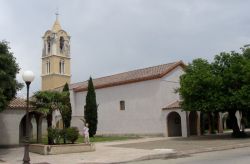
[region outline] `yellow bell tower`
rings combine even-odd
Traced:
[[[48,90],[63,86],[67,81],[68,85],[70,82],[71,77],[70,68],[70,37],[67,33],[66,31],[62,30],[60,23],[58,19],[58,14],[56,14],[56,20],[51,30],[46,31],[43,37],[42,36],[43,41],[42,64],[42,73],[41,77],[42,79],[42,90]]]

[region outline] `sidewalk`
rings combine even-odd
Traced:
[[[38,164],[76,164],[91,163],[95,164],[100,163],[120,163],[124,162],[144,160],[160,158],[178,157],[179,156],[210,151],[214,151],[230,149],[235,148],[246,147],[250,146],[250,138],[244,139],[233,139],[228,135],[222,135],[218,136],[204,136],[200,137],[180,138],[167,138],[163,137],[147,138],[131,140],[123,141],[96,143],[96,152],[78,153],[55,155],[50,155],[46,156],[32,153],[30,153],[31,163]],[[23,152],[23,148],[14,148],[10,149],[0,149],[0,163],[7,163],[11,164],[22,163]]]
[[[96,152],[74,153],[70,154],[50,155],[46,156],[33,153],[30,154],[31,163],[36,164],[81,164],[85,163],[89,164],[102,163],[117,163],[133,161],[141,160],[145,160],[159,158],[166,158],[174,155],[176,153],[172,150],[149,150],[129,148],[114,147],[115,145],[122,144],[129,144],[147,142],[160,140],[167,139],[158,137],[156,138],[147,138],[139,139],[124,141],[109,142],[97,143],[95,144],[96,148]],[[18,164],[22,163],[23,153],[23,148],[13,148],[9,149],[0,149],[0,163],[7,164]]]

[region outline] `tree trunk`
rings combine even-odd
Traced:
[[[232,127],[233,133],[232,135],[235,137],[239,137],[241,134],[237,121],[237,119],[235,115],[236,111],[234,110],[230,111],[229,112],[229,116]]]
[[[65,129],[65,125],[63,121],[63,141],[65,145],[66,143],[66,135],[65,132],[66,134]]]
[[[47,126],[48,128],[52,128],[52,113],[49,113],[47,116]],[[53,141],[50,137],[49,139],[49,134],[48,137],[48,143],[49,145],[54,143],[53,142]]]

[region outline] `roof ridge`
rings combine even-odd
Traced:
[[[114,74],[101,77],[95,78],[93,80],[99,79],[103,78],[110,77],[118,75],[127,73],[141,70],[148,69],[161,66],[166,65],[172,64],[176,64],[180,62],[181,61],[176,61],[178,62],[174,62],[163,64],[157,65],[144,68],[139,68],[132,70],[124,72],[122,72]],[[88,80],[84,81],[83,82],[87,82]],[[77,82],[80,83],[81,83],[81,82]],[[76,84],[75,82],[74,84]]]
[[[184,67],[185,65],[181,60],[180,61],[164,64],[143,68],[137,69],[120,73],[115,74],[107,76],[105,76],[93,79],[94,84],[96,88],[96,89],[114,86],[126,84],[143,81],[151,80],[161,78],[170,72],[177,67],[180,66]],[[85,82],[82,82],[82,86],[81,84],[72,88],[75,91],[83,91],[86,89],[87,81],[83,81]]]

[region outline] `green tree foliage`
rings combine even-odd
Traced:
[[[95,90],[91,76],[90,79],[88,81],[88,89],[86,99],[86,103],[84,111],[84,117],[87,124],[88,122],[89,128],[89,133],[90,137],[92,137],[96,134],[98,119],[97,109],[98,107],[96,101],[96,97]]]
[[[63,92],[51,91],[39,91],[34,94],[34,99],[32,102],[33,105],[36,106],[37,110],[45,115],[46,115],[48,129],[52,127],[52,115],[55,110],[59,110],[59,111],[62,115],[63,111],[63,110],[67,109],[67,105],[66,107],[64,101],[66,99],[67,93]],[[49,144],[53,144],[53,140],[52,139],[48,137],[48,142]]]
[[[65,107],[65,111],[64,109],[61,114],[62,114],[63,124],[64,124],[64,128],[68,128],[70,127],[71,119],[72,111],[71,107],[70,98],[69,87],[67,83],[64,85],[63,92],[65,92],[66,96],[65,94],[65,99],[63,101]]]
[[[9,51],[10,49],[7,42],[5,41],[0,41],[0,111],[4,110],[10,101],[15,97],[17,90],[20,90],[23,86],[22,84],[17,82],[16,77],[16,75],[19,71],[19,67],[14,56],[13,57],[13,53]]]
[[[250,111],[250,52],[249,48],[244,48],[242,53],[238,53],[234,52],[227,53],[223,52],[218,55],[216,55],[213,62],[209,64],[206,60],[200,59],[196,59],[191,63],[187,66],[186,71],[185,69],[186,74],[182,75],[180,81],[180,87],[179,92],[182,98],[182,106],[184,110],[193,111],[191,110],[206,112],[222,112],[226,111],[229,113],[229,117],[232,124],[233,134],[235,136],[241,136],[240,130],[238,126],[236,117],[235,116],[236,111]]]

